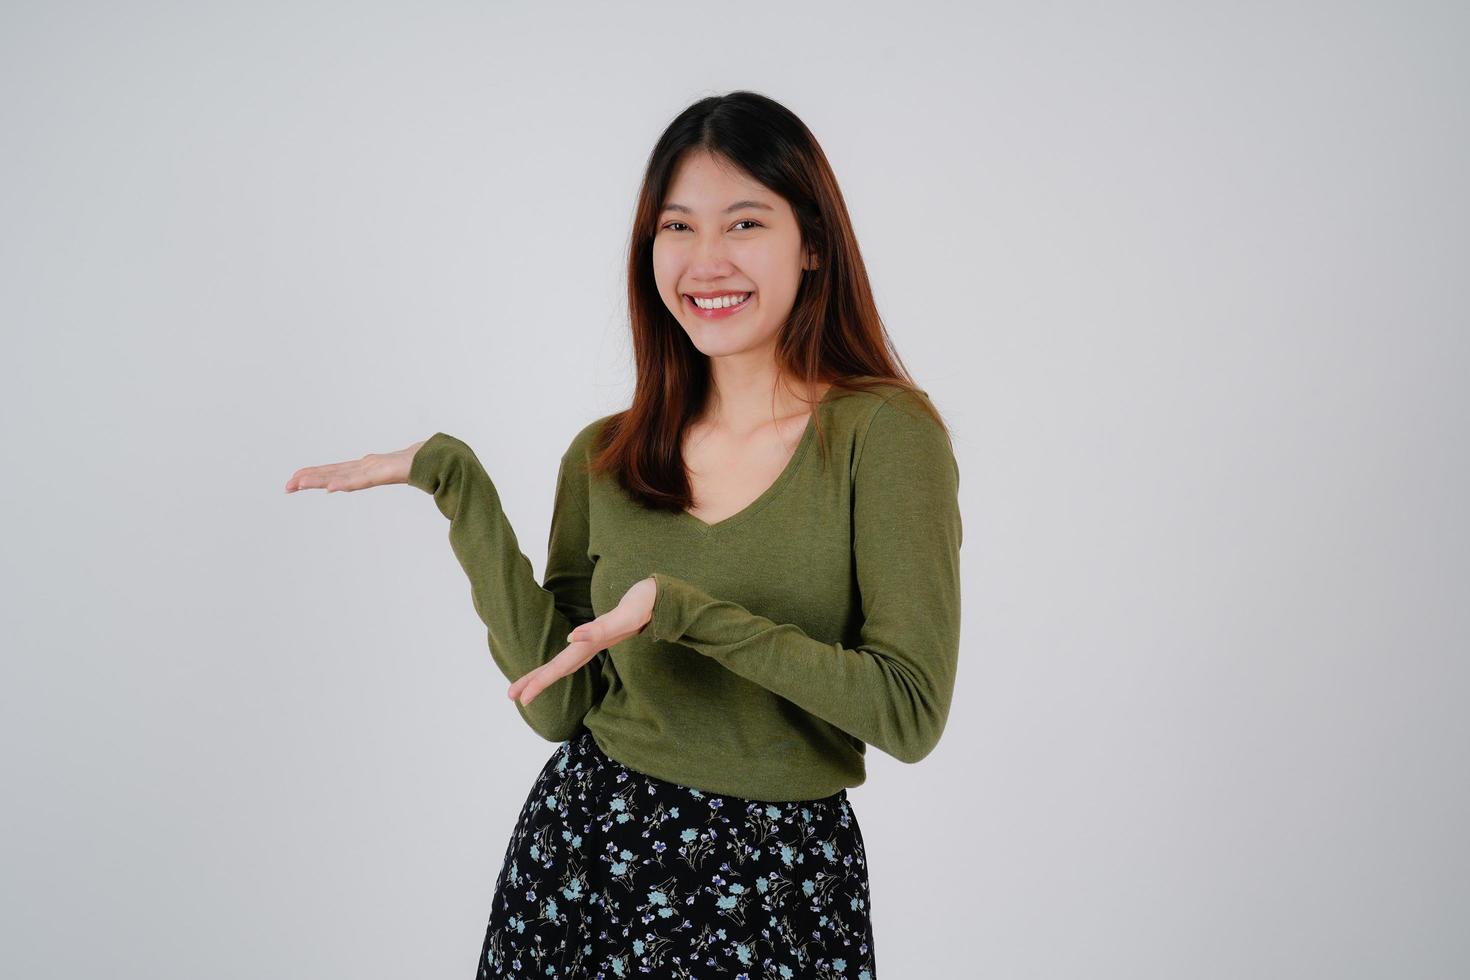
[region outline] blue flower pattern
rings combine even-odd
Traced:
[[[629,769],[604,754],[586,729],[559,747],[542,770],[521,812],[503,859],[476,979],[537,977],[578,980],[655,977],[671,980],[876,980],[866,856],[856,816],[844,790],[823,799],[783,802],[756,801],[701,791]]]

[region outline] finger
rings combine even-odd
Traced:
[[[530,680],[541,668],[539,667],[524,674],[510,685],[508,689],[508,697],[515,700],[520,694]]]
[[[533,681],[541,675],[555,673],[558,658],[564,655],[567,651],[563,651],[558,657],[526,673],[511,684],[508,690],[508,696],[512,699],[517,699]],[[549,685],[555,678],[548,680],[542,677],[541,689]]]
[[[329,492],[337,492],[357,490],[372,485],[366,477],[366,468],[364,464],[356,461],[343,463],[336,464],[330,468],[324,487]]]
[[[288,492],[301,489],[318,488],[325,488],[329,482],[340,474],[341,467],[345,464],[326,464],[302,468],[292,475],[286,486]]]
[[[622,638],[637,631],[634,625],[635,616],[631,611],[615,607],[601,616],[572,630],[568,635],[569,642],[583,642],[595,644],[598,650],[606,649]]]
[[[538,678],[531,681],[523,690],[517,699],[523,708],[529,706],[544,688],[558,678],[543,681]]]
[[[526,682],[515,696],[523,706],[529,705],[540,692],[556,681],[573,673],[592,658],[598,651],[589,644],[578,643],[568,647],[551,660],[516,683]]]
[[[612,635],[617,621],[617,609],[615,608],[595,619],[576,627],[569,633],[567,638],[568,642],[593,643],[600,650],[606,647],[605,639]]]
[[[315,486],[316,472],[320,467],[304,467],[294,472],[288,480],[285,486],[286,493]]]
[[[508,690],[508,697],[513,700],[519,700],[528,705],[530,698],[525,696],[533,683],[538,681],[550,665],[548,664],[537,668],[524,675],[513,683]],[[540,679],[537,692],[550,684],[551,680]]]
[[[370,477],[368,463],[365,459],[311,467],[298,471],[287,485],[288,492],[294,489],[321,488],[328,492],[351,491],[375,485]]]
[[[533,680],[544,673],[554,673],[558,658],[565,655],[568,651],[564,651],[557,657],[526,673],[511,684],[508,690],[508,697],[515,700]],[[542,688],[549,685],[555,678],[549,680],[543,679]]]
[[[516,698],[522,706],[528,706],[544,689],[573,671],[551,670],[549,664],[534,672]]]

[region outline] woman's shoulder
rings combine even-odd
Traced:
[[[854,474],[865,459],[870,469],[874,463],[885,464],[891,460],[917,471],[928,471],[933,468],[956,469],[957,465],[948,426],[925,389],[897,383],[884,383],[851,399],[847,415],[852,432]]]
[[[587,423],[575,433],[564,454],[564,458],[585,462],[590,459],[595,449],[598,437],[606,424],[623,412],[615,412],[600,416]]]
[[[867,384],[860,388],[842,388],[833,395],[832,404],[839,414],[844,416],[861,432],[866,430],[880,414],[900,413],[923,424],[922,418],[937,426],[937,412],[926,390],[892,381],[880,381]]]

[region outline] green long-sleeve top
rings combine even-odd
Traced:
[[[865,781],[865,747],[870,744],[905,762],[918,762],[934,748],[947,721],[956,674],[960,628],[960,551],[959,470],[945,432],[915,403],[926,396],[891,385],[872,393],[833,387],[824,395],[784,471],[758,498],[734,515],[711,525],[684,511],[654,511],[633,500],[609,475],[589,475],[585,465],[606,415],[581,428],[560,460],[543,584],[537,583],[484,467],[466,443],[439,431],[413,457],[408,483],[431,494],[449,523],[449,543],[465,572],[493,657],[506,678],[513,681],[564,651],[570,629],[612,609],[635,582],[652,575],[658,590],[650,624],[517,708],[532,729],[553,742],[571,738],[585,725],[605,754],[632,769],[705,791],[763,801],[814,800]],[[819,412],[828,444],[824,461],[814,425]]]

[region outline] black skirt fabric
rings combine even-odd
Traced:
[[[521,811],[500,870],[476,978],[535,978],[539,980],[609,980],[644,976],[688,980],[876,980],[866,857],[861,832],[845,790],[819,800],[772,803],[704,792],[626,768],[603,753],[585,728],[555,751],[539,775]]]

